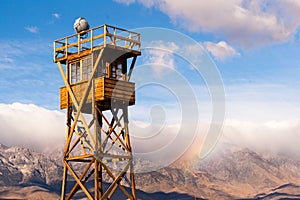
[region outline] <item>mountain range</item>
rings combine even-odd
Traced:
[[[139,199],[250,199],[300,199],[300,161],[287,155],[279,154],[274,155],[256,152],[249,149],[226,144],[213,153],[207,158],[203,160],[195,159],[188,162],[177,162],[169,166],[156,171],[136,174],[136,180],[137,192]],[[10,147],[0,144],[0,199],[58,199],[59,197],[61,180],[63,167],[59,153],[55,155],[48,155],[17,146]],[[114,199],[120,199],[117,193]]]

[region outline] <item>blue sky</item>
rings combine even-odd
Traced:
[[[158,27],[171,29],[184,34],[203,46],[217,67],[224,83],[226,99],[226,119],[245,121],[254,123],[281,124],[285,121],[299,121],[300,95],[300,58],[299,54],[300,50],[300,2],[290,0],[261,1],[247,0],[231,0],[227,1],[215,0],[208,1],[150,0],[134,0],[98,1],[94,0],[86,2],[75,0],[60,1],[56,0],[46,1],[30,0],[26,1],[8,0],[2,0],[0,16],[0,67],[1,71],[0,82],[0,104],[8,106],[16,102],[25,105],[32,104],[39,107],[52,110],[59,110],[59,89],[63,84],[57,66],[53,61],[53,40],[74,34],[73,25],[75,19],[82,16],[87,19],[92,28],[105,23],[128,29],[133,29],[147,27]],[[200,89],[197,93],[197,97],[201,99]],[[204,84],[202,79],[196,87]],[[209,109],[199,109],[204,112],[209,112]],[[294,123],[290,128],[295,128]]]
[[[169,28],[183,33],[202,43],[210,42],[214,44],[223,41],[234,49],[235,53],[230,53],[221,60],[212,56],[222,75],[225,84],[244,84],[253,83],[277,84],[297,89],[299,77],[299,41],[298,26],[288,38],[270,39],[258,31],[249,30],[248,38],[234,40],[232,34],[224,33],[236,31],[225,26],[228,22],[224,19],[224,26],[220,25],[221,21],[217,23],[216,19],[212,19],[212,23],[216,23],[216,29],[201,22],[197,23],[184,16],[172,17],[176,11],[169,11],[158,3],[160,1],[146,1],[127,3],[109,1],[101,2],[93,1],[85,4],[80,1],[49,1],[45,2],[37,1],[9,1],[3,0],[1,4],[1,31],[0,36],[1,48],[1,68],[5,69],[1,78],[1,102],[8,103],[16,102],[32,103],[54,109],[58,108],[50,101],[55,100],[55,86],[62,84],[55,65],[52,61],[52,40],[73,34],[73,21],[80,16],[86,17],[92,27],[105,23],[129,29],[144,27],[160,27]],[[206,8],[216,12],[222,12],[222,5],[212,9],[213,2]],[[285,17],[273,14],[279,21]],[[189,30],[194,26],[199,27],[194,30]],[[293,96],[298,100],[299,93]],[[179,13],[187,10],[178,10]],[[195,20],[199,16],[195,14]],[[31,95],[25,95],[33,91]],[[174,1],[175,5],[180,3]],[[255,34],[258,38],[256,42]],[[198,11],[201,12],[201,6]]]

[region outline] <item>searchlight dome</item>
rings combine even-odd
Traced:
[[[80,32],[88,30],[90,27],[86,19],[82,17],[81,17],[77,19],[76,20],[74,24],[74,28],[77,33],[81,33]]]

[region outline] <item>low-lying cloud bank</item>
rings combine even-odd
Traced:
[[[64,143],[65,139],[65,114],[61,112],[53,110],[50,110],[31,104],[12,103],[14,104],[0,104],[0,128],[1,136],[0,143],[2,143],[9,146],[18,145],[25,147],[31,148],[35,150],[42,151],[47,149],[56,148]]]
[[[1,136],[0,143],[2,143],[9,146],[18,145],[40,151],[58,148],[62,148],[65,140],[65,113],[58,111],[45,109],[45,108],[30,104],[12,103],[14,104],[0,104],[0,124]],[[288,153],[296,156],[300,156],[300,147],[299,143],[300,133],[300,120],[272,121],[261,122],[261,123],[235,119],[227,119],[224,123],[223,132],[219,141],[218,144],[225,142],[253,149],[252,150],[276,153]],[[199,133],[201,138],[203,139],[203,132],[207,131],[207,124],[202,124]],[[191,152],[200,151],[200,147],[192,146],[193,151]],[[195,143],[197,145],[201,144],[201,140]],[[176,133],[173,133],[174,137],[176,137]],[[135,147],[138,151],[138,146]],[[135,130],[131,130],[133,133]]]
[[[265,122],[259,123],[255,123],[248,121],[242,121],[233,119],[231,120],[227,120],[224,127],[224,134],[222,138],[222,141],[228,142],[236,145],[246,147],[258,151],[262,152],[277,153],[282,153],[289,154],[293,156],[300,156],[300,147],[299,143],[300,133],[300,120],[294,120],[272,121]]]

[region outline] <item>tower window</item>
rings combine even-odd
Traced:
[[[86,80],[90,77],[92,70],[92,65],[91,58],[87,58],[87,59],[82,60],[82,80]]]
[[[89,57],[79,61],[75,61],[77,62],[70,63],[70,77],[71,83],[75,83],[80,81],[84,81],[88,79],[91,75],[92,69],[92,59]]]
[[[71,74],[71,82],[74,83],[80,81],[80,62],[74,62],[76,63],[72,63],[70,64]]]

